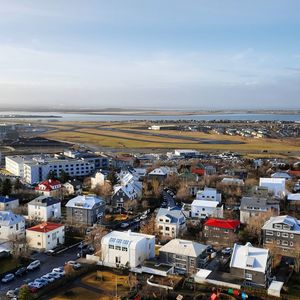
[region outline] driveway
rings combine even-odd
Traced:
[[[6,284],[0,283],[0,299],[6,299],[3,297],[7,291],[16,288],[37,278],[42,276],[51,271],[56,267],[63,266],[66,261],[72,260],[76,260],[77,258],[76,256],[78,252],[78,248],[79,247],[75,246],[55,256],[49,256],[43,253],[38,253],[31,256],[31,258],[35,260],[37,259],[41,261],[41,266],[38,270],[28,272],[27,274],[21,277],[16,277],[13,281]]]

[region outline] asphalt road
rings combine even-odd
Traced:
[[[22,285],[42,276],[49,272],[51,272],[53,268],[63,266],[66,261],[75,260],[77,259],[78,248],[79,247],[75,246],[55,256],[49,256],[43,253],[39,253],[32,255],[31,259],[37,259],[41,261],[41,266],[38,270],[31,271],[21,277],[17,277],[12,281],[8,283],[0,283],[0,299],[7,299],[4,297],[7,291],[22,286]]]

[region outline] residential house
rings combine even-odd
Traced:
[[[170,264],[174,266],[176,271],[183,273],[192,274],[196,273],[199,268],[205,266],[207,259],[207,255],[206,251],[208,247],[207,245],[203,245],[199,243],[193,241],[178,239],[173,239],[159,249],[159,256],[161,261],[165,263]]]
[[[294,256],[299,253],[300,245],[300,221],[293,217],[286,215],[281,216],[272,217],[266,222],[262,228],[263,234],[263,239],[264,247],[268,248],[271,247],[275,247],[282,250],[281,252],[283,255]]]
[[[247,285],[256,286],[268,287],[271,279],[271,258],[269,250],[255,247],[252,246],[250,242],[244,245],[235,244],[233,250],[230,263],[230,273],[234,276],[238,278],[243,279]]]
[[[248,223],[249,219],[252,217],[259,217],[259,215],[264,214],[267,212],[271,211],[275,215],[279,215],[280,209],[279,202],[277,199],[271,198],[262,198],[255,196],[253,197],[244,197],[241,199],[240,210],[240,220],[242,224]]]
[[[284,178],[260,178],[260,183],[258,184],[262,187],[267,187],[269,191],[273,192],[274,196],[279,198],[283,198],[284,197],[286,192],[285,187],[285,183],[286,179]]]
[[[157,168],[156,168],[149,173],[148,174],[148,179],[151,180],[157,180],[160,182],[167,178],[168,175],[177,174],[177,170],[174,168],[172,168],[165,166]]]
[[[150,259],[155,257],[155,236],[140,233],[132,232],[130,230],[126,232],[113,231],[104,236],[101,241],[101,259],[104,265],[111,267],[124,267],[126,266],[131,268],[136,267],[143,263],[145,260]]]
[[[63,184],[63,185],[65,192],[66,195],[80,195],[82,192],[82,185],[81,181],[80,181],[76,179],[72,179]]]
[[[67,202],[66,206],[67,210],[67,221],[72,224],[74,224],[90,226],[98,222],[101,222],[105,212],[105,207],[106,203],[103,199],[94,195],[79,195]]]
[[[60,198],[62,195],[62,186],[60,182],[60,181],[53,179],[48,179],[41,182],[35,187],[35,191],[48,197],[55,197]]]
[[[14,237],[16,237],[21,238],[25,236],[25,219],[23,216],[14,214],[12,211],[0,211],[0,240],[10,240]]]
[[[45,221],[56,219],[60,219],[61,217],[61,202],[59,199],[51,197],[45,196],[39,196],[28,203],[28,218],[31,219],[35,219],[41,221]]]
[[[44,251],[51,250],[55,248],[60,245],[64,244],[65,240],[65,227],[63,224],[59,224],[55,223],[46,222],[26,229],[26,237],[28,245],[30,248],[39,250]]]
[[[19,205],[19,199],[13,197],[5,196],[0,196],[0,211],[12,210],[18,207]]]
[[[182,208],[176,207],[169,208],[171,207],[167,208],[160,208],[156,216],[156,225],[161,235],[166,238],[176,238],[180,235],[186,231],[186,219],[181,209]]]
[[[115,185],[113,188],[113,194],[111,199],[111,203],[113,208],[122,208],[126,207],[126,203],[127,203],[134,200],[138,200],[142,195],[142,182],[138,181],[131,173],[125,173],[127,174],[120,178],[120,184]]]
[[[95,172],[97,173],[92,177],[91,178],[91,189],[95,189],[98,186],[103,186],[105,182],[105,178],[106,178],[105,174],[100,171],[99,172]]]
[[[240,221],[236,220],[217,219],[213,218],[209,218],[209,219],[205,221],[203,228],[204,237],[207,243],[216,246],[233,246],[234,243],[238,241],[238,234],[240,226]]]

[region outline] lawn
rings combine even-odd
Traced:
[[[85,284],[103,290],[103,291],[105,295],[114,295],[116,291],[116,286],[119,293],[123,295],[129,292],[128,276],[122,275],[118,275],[111,272],[105,271],[99,271],[88,275],[83,278],[82,281]]]
[[[54,300],[70,300],[68,299],[77,300],[87,299],[90,300],[103,300],[110,299],[105,296],[100,296],[99,294],[84,288],[78,287],[77,287],[67,290],[67,291],[52,298],[49,299]]]

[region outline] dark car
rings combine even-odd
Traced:
[[[22,267],[18,269],[15,273],[16,276],[22,276],[27,272],[27,268],[26,267]]]

